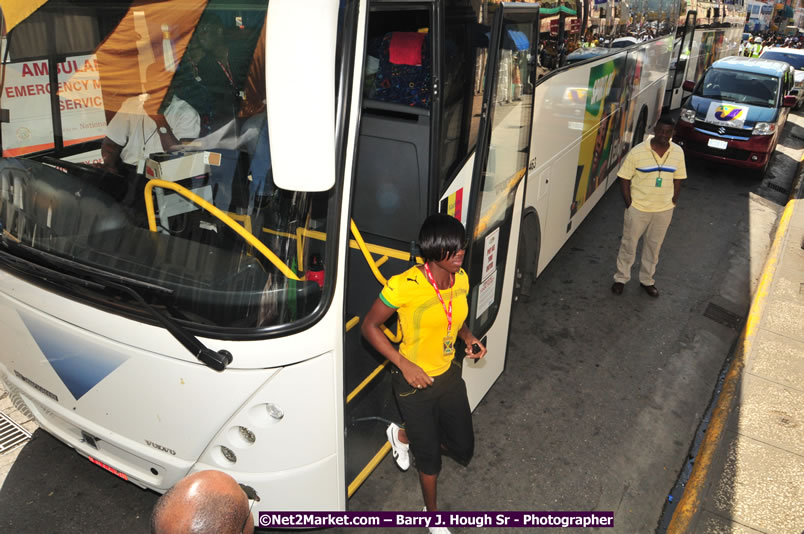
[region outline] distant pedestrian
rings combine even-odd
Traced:
[[[254,532],[254,524],[246,494],[232,477],[220,471],[206,470],[189,475],[178,482],[157,501],[151,516],[151,534],[250,534]]]
[[[680,146],[671,142],[675,124],[671,117],[665,116],[660,119],[654,129],[654,135],[650,140],[633,147],[626,157],[618,173],[622,194],[626,205],[622,238],[617,259],[617,269],[611,291],[617,295],[621,295],[625,285],[629,280],[638,242],[644,235],[639,279],[641,286],[648,295],[658,298],[659,292],[655,285],[654,276],[659,257],[659,253],[679,197],[682,180],[687,178],[684,154]]]
[[[763,50],[763,41],[760,37],[754,38],[753,44],[751,48],[751,57],[760,57]]]

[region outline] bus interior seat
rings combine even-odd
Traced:
[[[425,33],[413,32],[387,32],[378,46],[379,67],[374,80],[374,98],[387,102],[419,107],[429,109],[431,79],[429,35]]]

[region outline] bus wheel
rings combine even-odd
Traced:
[[[530,298],[535,273],[539,247],[539,227],[536,215],[526,215],[522,221],[517,256],[514,290],[514,301],[521,301],[525,302]]]
[[[647,115],[644,107],[640,113],[634,133],[631,148],[637,145],[643,141],[646,131]]]

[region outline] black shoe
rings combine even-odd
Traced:
[[[624,288],[624,284],[619,282],[615,282],[611,287],[611,291],[616,295],[621,295],[623,292]]]
[[[656,287],[655,285],[645,286],[647,285],[641,284],[640,283],[641,286],[648,295],[654,298],[660,297],[659,296],[659,291]]]

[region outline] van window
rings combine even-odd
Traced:
[[[743,72],[734,70],[713,68],[707,71],[702,82],[698,87],[695,94],[706,98],[721,99],[737,103],[767,107],[775,107],[778,100],[779,77],[775,76]]]

